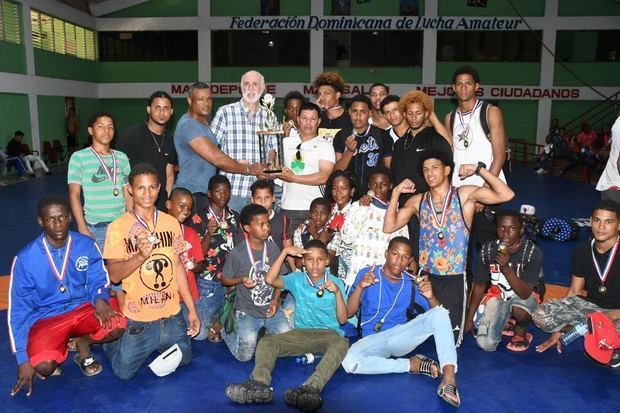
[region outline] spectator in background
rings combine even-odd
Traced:
[[[605,168],[598,182],[596,189],[601,192],[601,199],[610,199],[620,203],[620,121],[620,117],[616,119],[616,120],[611,130],[611,151]]]
[[[76,148],[79,144],[79,137],[80,123],[77,117],[74,107],[70,107],[67,116],[65,120],[65,126],[67,138],[67,148]]]
[[[8,142],[6,149],[6,154],[10,157],[16,157],[21,158],[30,178],[35,176],[34,172],[29,162],[36,162],[44,170],[46,175],[52,175],[52,172],[47,167],[44,162],[39,156],[34,154],[29,151],[25,153],[22,141],[24,137],[24,134],[21,130],[16,131],[12,140]]]

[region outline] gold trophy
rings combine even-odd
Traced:
[[[267,116],[262,130],[256,131],[259,139],[260,163],[267,164],[267,168],[263,171],[266,173],[277,173],[282,171],[284,164],[284,156],[283,145],[284,133],[279,124],[276,116],[273,110],[275,103],[275,98],[270,94],[265,94],[261,100],[261,106],[267,111]]]

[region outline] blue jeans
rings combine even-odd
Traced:
[[[232,210],[233,210],[239,213],[240,214],[242,209],[251,202],[249,197],[244,197],[233,195],[231,195],[230,202],[229,200],[228,207]]]
[[[199,334],[193,338],[196,340],[205,340],[207,337],[209,329],[219,316],[225,293],[225,287],[223,287],[219,281],[207,280],[203,278],[197,278],[197,284],[200,297],[195,303],[196,310],[201,321],[201,328]]]
[[[192,358],[191,342],[187,332],[187,325],[181,312],[175,315],[164,319],[150,322],[139,322],[127,318],[127,327],[122,337],[118,340],[103,345],[104,350],[111,364],[115,375],[122,379],[132,379],[150,355],[156,351],[162,353],[176,343],[180,347],[183,357],[180,365],[186,365],[190,363]]]
[[[273,335],[288,332],[291,328],[282,309],[278,308],[277,312],[270,318],[257,318],[240,311],[236,311],[235,316],[235,330],[230,334],[226,334],[222,328],[222,336],[232,354],[238,361],[245,362],[249,361],[253,356],[257,345],[259,330],[265,326],[266,334]]]
[[[109,222],[100,222],[96,224],[87,223],[87,227],[91,232],[98,247],[103,252],[105,241],[107,229]]]
[[[479,347],[484,350],[490,352],[495,351],[502,339],[502,330],[509,318],[513,307],[519,308],[525,311],[531,315],[537,307],[537,302],[533,293],[529,298],[524,300],[515,295],[511,298],[507,300],[503,300],[496,297],[489,299],[486,303],[482,314],[480,318],[477,322],[477,330],[476,341]]]
[[[342,363],[343,368],[349,373],[358,374],[371,374],[404,373],[410,371],[410,363],[408,358],[399,358],[393,359],[390,357],[401,357],[408,354],[432,335],[434,336],[439,363],[442,369],[447,365],[453,365],[457,370],[457,356],[452,328],[448,312],[444,307],[437,306],[420,315],[408,322],[366,337],[352,345]]]

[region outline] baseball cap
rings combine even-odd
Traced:
[[[620,336],[617,332],[613,321],[608,318],[603,312],[595,312],[588,315],[588,330],[585,336],[584,346],[588,355],[598,362],[606,365],[610,363],[615,349],[620,349]]]
[[[181,362],[182,358],[182,351],[176,343],[165,351],[159,356],[155,359],[149,364],[149,368],[154,372],[154,374],[160,377],[163,377],[175,371]]]

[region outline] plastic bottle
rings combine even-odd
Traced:
[[[323,356],[324,355],[320,354],[307,353],[302,356],[296,358],[296,363],[299,364],[305,365],[314,363],[320,361]]]
[[[586,334],[587,330],[587,322],[582,322],[577,324],[571,329],[567,331],[562,334],[560,340],[563,346],[566,346],[570,344]]]

